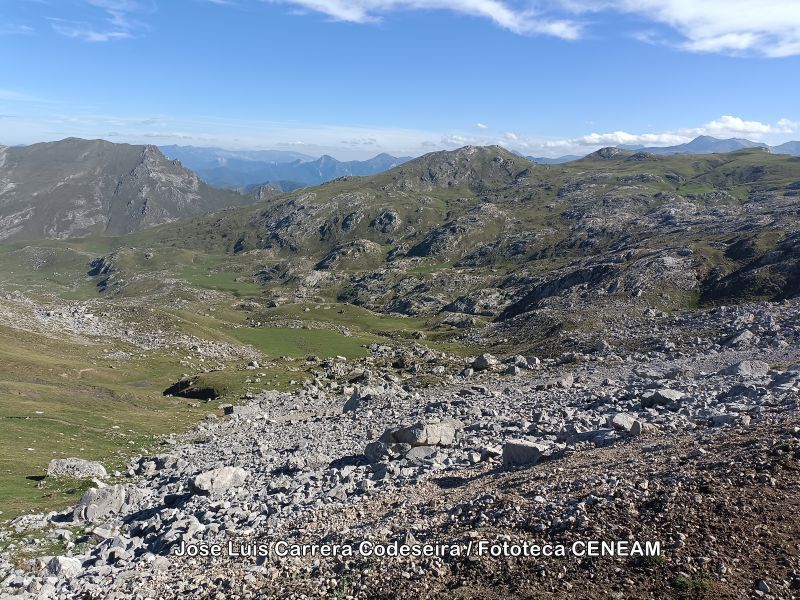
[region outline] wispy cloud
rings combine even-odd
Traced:
[[[148,30],[149,26],[140,19],[138,15],[149,14],[156,10],[155,0],[85,0],[85,4],[99,16],[91,20],[75,20],[58,18],[54,17],[50,19],[53,29],[60,34],[70,38],[96,43],[133,38],[137,35]]]
[[[717,53],[737,56],[784,57],[800,55],[800,10],[796,0],[197,0],[222,6],[242,6],[257,2],[288,6],[297,12],[322,14],[335,21],[368,24],[383,21],[398,11],[443,11],[485,19],[504,29],[519,35],[541,35],[570,40],[576,40],[591,34],[594,20],[618,20],[618,14],[633,15],[644,24],[637,31],[616,26],[605,31],[616,31],[613,35],[632,37],[644,43],[667,45],[683,51],[702,53]],[[65,36],[92,42],[102,42],[136,37],[149,29],[143,17],[156,11],[156,0],[78,0],[97,14],[76,19],[68,18],[51,19],[53,28]],[[32,33],[28,25],[0,25],[0,35]]]
[[[511,0],[260,0],[264,2],[288,5],[304,11],[322,13],[334,20],[358,23],[379,22],[392,12],[403,10],[443,10],[488,19],[504,29],[521,35],[538,34],[573,40],[583,37],[592,25],[586,19],[591,14],[603,14],[613,20],[616,13],[633,15],[647,23],[640,31],[617,31],[618,35],[631,36],[645,43],[665,44],[690,52],[771,57],[784,57],[800,54],[800,10],[797,0],[549,0],[540,1]]]
[[[556,18],[535,10],[529,7],[522,8],[503,0],[263,0],[270,3],[291,5],[299,8],[324,14],[335,20],[359,23],[378,22],[389,13],[400,10],[443,10],[488,19],[503,28],[518,34],[542,34],[570,40],[577,39],[581,32],[581,25],[572,19]]]
[[[52,102],[51,100],[34,95],[26,92],[13,89],[0,89],[0,101],[33,104],[47,104]]]
[[[70,38],[82,40],[88,42],[106,42],[114,40],[126,39],[133,37],[130,32],[117,29],[98,30],[88,23],[81,21],[69,21],[61,19],[52,18],[51,21],[53,29],[60,34]]]
[[[800,54],[800,7],[797,0],[555,0],[563,9],[575,15],[583,13],[610,11],[633,14],[650,22],[666,26],[669,31],[662,33],[648,29],[637,34],[638,39],[652,43],[666,43],[687,51],[707,53],[721,53],[735,55],[752,55],[768,57],[783,57]]]
[[[346,140],[341,140],[341,144],[348,146],[357,147],[361,147],[378,146],[379,142],[377,138],[373,137],[369,137],[365,138],[361,138]]]
[[[0,36],[15,35],[28,35],[33,34],[35,30],[31,27],[27,25],[22,24],[8,23],[0,24]]]

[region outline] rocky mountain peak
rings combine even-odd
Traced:
[[[104,140],[85,140],[77,138],[68,138],[60,141],[4,149],[0,166],[0,239],[27,239],[60,238],[100,234],[113,235],[127,233],[228,207],[248,203],[248,198],[232,192],[213,189],[201,182],[195,174],[174,161],[169,161],[155,145],[142,146],[112,143]]]
[[[423,156],[398,167],[389,172],[393,178],[396,186],[402,189],[430,189],[434,187],[453,187],[466,186],[472,189],[498,187],[512,184],[518,176],[533,167],[532,163],[525,158],[516,155],[498,146],[466,146],[455,150],[435,152]]]
[[[634,154],[633,152],[616,147],[606,147],[600,149],[593,153],[587,156],[587,158],[606,160],[628,157]]]

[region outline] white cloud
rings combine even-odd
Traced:
[[[651,145],[668,145],[684,143],[690,140],[687,136],[673,133],[655,133],[633,134],[621,131],[606,133],[593,133],[566,141],[571,145],[576,145],[593,147],[598,146],[611,146],[624,144],[629,145],[638,145],[642,144]]]
[[[488,129],[488,126],[484,124],[479,122],[475,126],[480,129],[484,129],[482,130]]]
[[[749,54],[770,57],[782,57],[800,54],[800,6],[796,0],[556,0],[561,7],[572,13],[597,12],[609,10],[634,14],[649,21],[666,25],[681,37],[673,43],[679,47],[688,51],[732,54],[736,55]],[[662,36],[649,32],[639,34],[639,38],[648,41],[663,40]]]
[[[31,104],[46,104],[51,102],[51,100],[44,98],[22,91],[11,89],[0,89],[0,101],[7,102]]]
[[[624,131],[618,131],[602,133],[592,133],[574,138],[547,140],[536,143],[529,142],[529,146],[551,157],[558,154],[580,154],[603,147],[624,145],[657,146],[669,146],[687,143],[697,136],[706,135],[724,139],[732,137],[747,138],[756,141],[764,141],[780,134],[788,134],[800,131],[800,122],[783,118],[772,124],[751,120],[729,115],[724,115],[699,127],[683,128],[670,131],[635,134]]]
[[[262,2],[289,6],[299,11],[320,13],[334,20],[358,23],[377,23],[393,12],[404,10],[446,11],[488,20],[513,33],[524,35],[545,35],[570,40],[580,39],[594,19],[590,13],[612,13],[631,14],[645,22],[640,31],[620,31],[621,35],[630,36],[645,43],[666,44],[691,52],[778,57],[800,55],[800,7],[797,0],[257,0]],[[88,22],[62,21],[53,25],[54,29],[67,36],[96,42],[133,37],[148,28],[132,16],[153,13],[156,0],[83,0],[86,5],[103,12],[105,19]],[[29,33],[25,25],[0,29],[0,33]],[[241,3],[231,0],[204,0],[217,5],[237,5]],[[241,0],[242,4],[256,0]]]
[[[485,141],[480,138],[455,134],[442,136],[440,146],[444,146],[450,148],[454,148],[469,145],[483,145]]]
[[[779,119],[775,124],[771,124],[753,120],[745,120],[739,117],[728,115],[724,115],[700,127],[684,130],[695,135],[708,135],[718,137],[748,137],[758,140],[770,135],[800,132],[800,122],[784,118]]]
[[[131,38],[132,34],[128,31],[116,30],[110,30],[100,31],[95,29],[89,24],[85,22],[73,21],[69,21],[58,19],[52,19],[52,26],[55,31],[69,38],[78,39],[89,42],[103,42]]]
[[[347,146],[351,146],[355,147],[362,146],[378,146],[379,142],[377,138],[373,137],[367,137],[365,138],[361,138],[345,140],[341,140],[340,143]]]
[[[381,127],[361,127],[230,119],[210,117],[190,119],[165,115],[141,115],[135,116],[99,115],[92,111],[82,115],[21,116],[17,111],[15,117],[3,119],[1,144],[27,143],[65,138],[71,136],[90,138],[106,137],[131,143],[187,144],[240,149],[296,148],[310,155],[330,154],[340,159],[365,159],[385,151],[394,155],[417,155],[438,150],[450,150],[467,145],[480,146],[497,144],[526,155],[541,156],[584,155],[604,146],[631,145],[666,146],[684,143],[699,135],[713,135],[720,138],[742,137],[775,145],[797,137],[791,134],[800,131],[800,121],[784,118],[771,123],[725,115],[698,126],[646,132],[615,131],[590,133],[573,137],[549,138],[517,132],[511,134],[493,134],[489,131],[438,131]],[[0,102],[5,98],[18,100],[28,96],[12,90],[0,90]]]
[[[327,15],[335,20],[362,23],[378,22],[390,12],[400,10],[445,10],[488,19],[497,25],[518,34],[543,34],[571,40],[581,37],[589,19],[581,18],[590,13],[622,13],[635,15],[651,24],[665,26],[666,30],[646,25],[642,31],[627,34],[646,43],[665,43],[692,52],[782,57],[800,54],[800,7],[797,0],[547,0],[536,2],[523,2],[519,0],[261,0],[266,2],[285,4]]]
[[[534,11],[530,8],[520,9],[503,0],[264,0],[272,3],[287,4],[324,14],[336,20],[360,23],[377,22],[388,13],[399,10],[445,10],[467,15],[489,19],[502,28],[520,34],[543,34],[565,39],[577,39],[580,35],[582,25],[571,19],[553,18]]]
[[[717,119],[713,120],[697,130],[700,133],[704,135],[719,136],[752,135],[759,136],[775,132],[774,126],[757,121],[748,121],[738,117],[725,115]]]
[[[796,121],[784,118],[782,118],[777,121],[777,126],[781,133],[791,133],[800,132],[800,121]]]
[[[84,0],[88,6],[101,12],[102,17],[93,22],[54,18],[50,19],[52,27],[55,31],[67,37],[95,43],[132,38],[138,33],[148,30],[148,26],[134,15],[151,13],[155,11],[155,0]]]
[[[0,25],[0,36],[13,35],[28,35],[34,33],[34,29],[27,25],[21,24],[8,23]]]

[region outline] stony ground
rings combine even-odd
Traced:
[[[315,378],[296,394],[265,392],[210,417],[184,439],[171,438],[161,454],[132,460],[128,472],[100,481],[69,511],[18,518],[0,538],[6,549],[0,557],[0,593],[46,598],[168,598],[172,597],[273,598],[584,597],[588,598],[745,597],[800,597],[799,451],[800,302],[751,304],[676,318],[651,311],[632,320],[631,337],[649,327],[655,334],[648,352],[631,352],[615,339],[597,341],[594,352],[543,360],[530,356],[456,358],[418,346],[372,346],[365,360],[307,359]],[[591,540],[661,543],[659,556],[551,557],[440,556],[434,557],[278,556],[282,543],[354,547],[365,541],[415,547],[428,543],[476,549],[484,542],[584,543]],[[267,556],[178,557],[185,547],[228,546],[242,554],[255,553],[254,544],[266,544]],[[58,553],[26,559],[35,547],[58,549]]]

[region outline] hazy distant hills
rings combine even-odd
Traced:
[[[673,146],[661,147],[647,147],[639,145],[620,145],[621,148],[658,154],[700,154],[725,153],[748,148],[755,148],[757,147],[773,149],[766,144],[739,138],[720,139],[709,136],[699,136],[687,143]]]
[[[157,147],[111,143],[106,141],[69,138],[61,141],[18,147],[0,147],[0,240],[29,239],[54,239],[99,234],[110,235],[123,234],[233,206],[245,204],[254,200],[233,192],[211,188],[178,162],[167,159]]]
[[[262,151],[230,151],[217,148],[207,148],[176,146],[165,146],[160,149],[170,158],[178,159],[210,185],[244,190],[264,184],[283,189],[315,185],[343,176],[369,176],[382,172],[408,161],[411,157],[396,157],[383,153],[366,161],[340,161],[328,155],[317,158],[295,152],[266,150]]]
[[[749,148],[765,148],[775,154],[787,154],[800,157],[800,141],[792,141],[776,146],[769,146],[763,143],[740,138],[719,139],[709,136],[699,136],[687,143],[678,145],[663,147],[648,147],[641,145],[620,145],[619,148],[654,154],[703,154],[726,153]],[[567,155],[562,157],[552,158],[546,158],[529,156],[528,159],[539,164],[560,164],[581,158],[580,156]]]
[[[204,147],[169,145],[160,147],[160,149],[168,158],[181,160],[187,167],[193,165],[198,168],[213,168],[224,165],[231,161],[278,163],[287,163],[295,161],[313,161],[316,157],[293,151],[269,150],[230,150],[214,147]]]
[[[788,154],[796,156],[800,156],[800,141],[790,141],[783,144],[776,146],[770,148],[773,153],[784,154]]]
[[[525,157],[538,164],[560,164],[568,162],[582,158],[582,156],[576,155],[567,155],[559,157],[554,158],[529,156]]]

